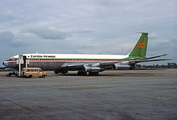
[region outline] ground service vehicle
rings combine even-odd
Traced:
[[[45,78],[46,75],[47,77],[47,73],[45,72],[40,68],[23,68],[22,71],[21,76],[26,77],[30,77],[30,78],[34,76],[37,77],[41,77]]]

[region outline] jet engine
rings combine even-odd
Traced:
[[[121,64],[117,63],[119,64],[114,64],[113,67],[114,70],[126,70],[130,69],[130,65],[126,64]]]
[[[83,72],[99,72],[104,71],[104,68],[96,66],[90,66],[84,65],[83,68]]]

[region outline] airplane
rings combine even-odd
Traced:
[[[147,46],[148,40],[148,33],[142,33],[138,41],[130,53],[126,55],[108,55],[88,54],[37,54],[39,53],[33,54],[22,54],[29,62],[28,67],[39,67],[44,70],[54,70],[55,74],[61,73],[65,74],[72,70],[76,70],[78,71],[78,75],[87,75],[88,72],[89,74],[90,75],[99,75],[99,72],[109,69],[119,70],[124,69],[134,69],[136,64],[142,62],[161,61],[166,60],[170,60],[168,59],[153,59],[156,58],[161,57],[166,55],[166,54],[150,57],[146,57]],[[4,66],[16,69],[20,68],[18,66],[19,55],[14,55],[16,56],[12,56],[9,60],[4,61],[3,64]]]

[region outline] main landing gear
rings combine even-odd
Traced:
[[[87,72],[78,71],[78,73],[76,74],[81,75],[87,75]]]
[[[89,72],[89,75],[92,76],[98,76],[99,74],[99,72]]]
[[[98,76],[99,74],[99,72],[89,72],[89,76]],[[87,72],[78,71],[78,73],[76,74],[81,75],[87,75]]]
[[[65,74],[69,72],[66,70],[54,70],[55,75],[56,74],[60,73],[61,74]]]

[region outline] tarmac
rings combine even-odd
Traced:
[[[48,76],[45,78],[40,78],[36,77],[30,78],[22,78],[13,76],[9,77],[5,76],[6,72],[0,72],[0,120],[163,120],[177,120],[177,69],[167,69],[165,70],[119,70],[113,71],[113,70],[101,72],[99,76],[78,76],[75,71],[70,72],[66,75],[56,74],[52,71],[47,71]]]

